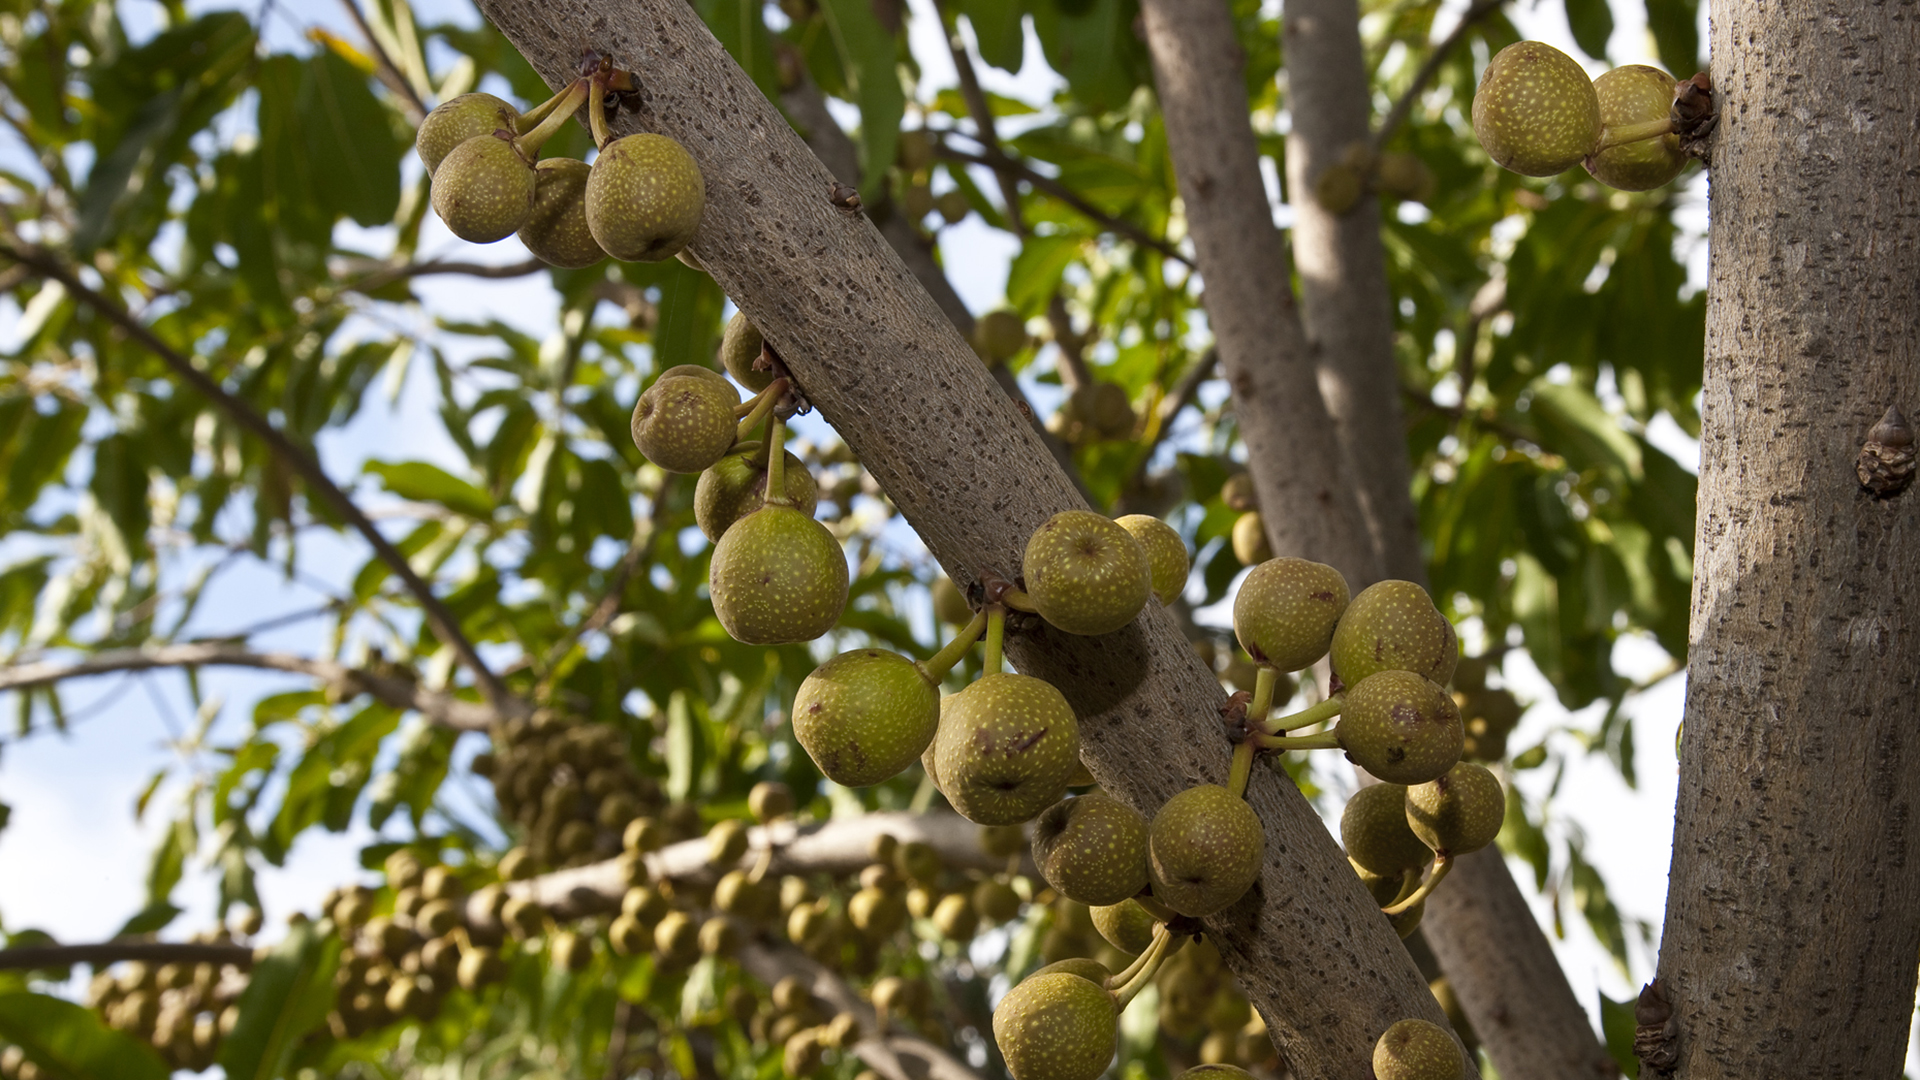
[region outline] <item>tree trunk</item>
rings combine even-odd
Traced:
[[[1714,11],[1713,79],[1721,101],[1712,176],[1712,251],[1691,659],[1670,886],[1658,977],[1673,1016],[1644,1007],[1641,1051],[1653,1074],[1687,1077],[1899,1077],[1911,1019],[1920,936],[1920,857],[1907,838],[1920,790],[1920,740],[1913,725],[1920,664],[1920,557],[1915,492],[1878,499],[1862,489],[1854,470],[1863,439],[1891,404],[1913,409],[1920,308],[1920,21],[1912,4],[1837,0],[1819,4],[1730,4]]]
[[[1057,511],[1084,505],[1027,423],[875,229],[861,216],[833,205],[827,172],[687,6],[674,0],[642,0],[613,7],[590,0],[482,0],[481,8],[552,84],[570,80],[582,47],[592,46],[646,75],[647,98],[638,112],[617,117],[616,129],[661,131],[682,141],[704,172],[709,195],[694,254],[784,356],[803,387],[948,571],[964,584],[986,571],[1015,576],[1030,532]],[[1352,873],[1318,816],[1291,783],[1259,769],[1248,794],[1268,837],[1262,878],[1242,902],[1206,922],[1300,1080],[1366,1080],[1377,1036],[1399,1018],[1445,1019],[1398,940]],[[1129,628],[1098,639],[1076,638],[1031,625],[1010,636],[1006,651],[1018,668],[1060,687],[1080,717],[1084,759],[1107,791],[1147,814],[1191,783],[1225,781],[1231,752],[1215,710],[1225,697],[1211,672],[1198,663],[1170,613],[1154,607]]]

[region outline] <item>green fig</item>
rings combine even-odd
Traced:
[[[857,890],[847,903],[847,913],[856,928],[873,939],[889,937],[905,925],[907,913],[903,895],[899,890],[868,887]]]
[[[1396,784],[1421,784],[1441,776],[1459,760],[1464,736],[1457,707],[1450,696],[1428,679],[1409,671],[1387,670],[1369,676],[1347,691],[1341,718],[1333,733],[1351,761],[1381,780]]]
[[[981,918],[992,923],[1004,923],[1014,918],[1019,912],[1022,902],[1017,892],[1005,882],[993,879],[988,879],[979,883],[974,889],[970,898],[974,908]]]
[[[987,313],[976,322],[974,335],[976,344],[991,362],[1003,361],[1013,356],[1026,347],[1028,339],[1024,321],[1018,314],[1010,311],[1000,310]]]
[[[1254,1080],[1254,1075],[1239,1067],[1225,1063],[1209,1063],[1194,1067],[1179,1074],[1176,1080]]]
[[[765,339],[742,312],[736,312],[726,325],[720,349],[721,364],[732,378],[756,394],[770,385],[774,377],[770,370],[756,370],[754,364],[761,358]]]
[[[1326,655],[1349,602],[1348,584],[1338,570],[1325,564],[1289,557],[1258,562],[1242,582],[1233,605],[1233,626],[1240,644],[1256,663],[1286,672],[1304,670]]]
[[[701,473],[695,489],[694,506],[696,522],[710,541],[717,542],[733,523],[764,505],[767,470],[757,450],[727,454]],[[817,482],[802,460],[784,449],[783,473],[786,496],[799,511],[811,517],[817,508],[819,490]]]
[[[1223,483],[1220,492],[1221,501],[1231,510],[1242,513],[1257,509],[1254,484],[1251,475],[1244,471],[1232,473]]]
[[[1153,596],[1163,605],[1171,604],[1184,590],[1190,571],[1189,552],[1180,534],[1163,520],[1146,515],[1135,514],[1121,517],[1116,521],[1136,538],[1147,555]]]
[[[1602,125],[1608,134],[1627,126],[1656,124],[1669,118],[1677,80],[1660,69],[1646,65],[1631,65],[1607,71],[1592,83],[1598,99]],[[1603,184],[1624,191],[1644,191],[1659,187],[1675,179],[1689,161],[1677,134],[1669,133],[1617,145],[1591,153],[1585,160],[1586,170]]]
[[[1024,586],[1037,612],[1050,624],[1068,633],[1091,636],[1111,633],[1135,621],[1151,595],[1152,579],[1145,550],[1129,531],[1112,520],[1093,512],[1070,510],[1054,515],[1030,536],[1023,562]]]
[[[746,645],[773,645],[810,641],[828,632],[838,621],[847,601],[850,574],[840,544],[822,524],[793,507],[771,503],[735,522],[713,547],[709,570],[711,598],[716,616],[730,635]]]
[[[510,140],[484,134],[460,143],[442,161],[431,184],[431,204],[453,235],[474,243],[492,243],[514,234],[528,219],[534,207],[537,183],[535,171]]]
[[[586,189],[585,210],[592,237],[613,257],[628,261],[658,262],[670,257],[686,246],[697,232],[705,204],[705,181],[695,161],[679,142],[665,136],[643,133],[619,138],[603,148],[593,164]]]
[[[1485,766],[1460,761],[1440,777],[1407,789],[1403,815],[1411,831],[1426,845],[1439,854],[1460,855],[1484,848],[1496,839],[1504,820],[1506,801],[1500,782]]]
[[[941,710],[939,689],[912,660],[883,650],[863,649],[843,653],[825,662],[805,679],[796,694],[791,715],[794,735],[826,778],[846,787],[864,787],[883,782],[905,770],[927,750],[938,727]]]
[[[455,148],[469,139],[490,134],[497,130],[515,133],[520,119],[518,111],[507,102],[490,94],[471,93],[458,96],[440,104],[427,114],[416,133],[416,149],[431,178],[444,160]]]
[[[971,205],[964,192],[957,188],[946,191],[936,198],[936,207],[943,221],[948,225],[958,224],[966,218],[971,209]]]
[[[1012,825],[1032,819],[1064,794],[1080,750],[1077,721],[1061,692],[1043,680],[1018,674],[993,672],[944,699],[933,750],[940,789],[963,817],[982,825]]]
[[[944,938],[951,941],[964,942],[971,939],[978,927],[979,917],[972,905],[969,896],[964,893],[953,893],[941,898],[933,910],[931,919]]]
[[[1349,857],[1349,864],[1377,904],[1383,907],[1392,904],[1401,892],[1405,881],[1402,875],[1377,875]]]
[[[755,820],[763,824],[792,813],[795,807],[795,801],[791,788],[786,784],[775,781],[760,781],[750,789],[748,797],[748,808]]]
[[[722,373],[708,366],[699,364],[680,364],[667,368],[657,376],[656,382],[675,377],[685,376],[703,379],[720,388],[724,396],[734,405],[738,405],[741,400],[740,392]]]
[[[1372,1067],[1377,1080],[1460,1080],[1464,1071],[1462,1056],[1452,1036],[1437,1025],[1418,1019],[1406,1019],[1393,1024],[1378,1040],[1373,1054]]]
[[[1242,565],[1252,566],[1271,559],[1274,555],[1265,530],[1262,515],[1257,511],[1249,511],[1242,514],[1236,519],[1231,532],[1230,541],[1233,552]]]
[[[1148,824],[1139,813],[1103,792],[1096,791],[1057,802],[1036,819],[1032,841],[1034,858],[1044,878],[1064,897],[1089,905],[1115,905],[1137,894],[1147,883]]]
[[[1074,975],[1099,985],[1103,985],[1110,979],[1112,972],[1105,965],[1094,959],[1082,957],[1070,957],[1046,965],[1034,971],[1028,978],[1049,974],[1065,973]]]
[[[1592,82],[1577,62],[1551,45],[1533,40],[1511,44],[1497,53],[1483,73],[1471,107],[1472,128],[1484,149],[1498,165],[1523,175],[1539,177],[1556,175],[1580,163],[1600,142],[1602,125],[1599,101]]]
[[[936,577],[930,586],[931,598],[935,615],[942,622],[955,626],[963,626],[972,620],[973,612],[964,594],[948,575],[941,574]]]
[[[1152,915],[1134,899],[1130,898],[1115,904],[1092,907],[1091,917],[1097,931],[1103,939],[1121,951],[1136,956],[1144,952],[1151,943],[1153,929],[1157,922]]]
[[[1433,859],[1434,853],[1408,826],[1407,788],[1398,784],[1382,783],[1364,787],[1355,792],[1344,808],[1341,821],[1341,837],[1350,860],[1376,875],[1397,878],[1407,871],[1420,869]]]
[[[1118,1014],[1113,996],[1094,982],[1075,974],[1054,972],[1028,977],[1008,992],[993,1012],[993,1037],[1014,1080],[1097,1080],[1113,1061]]]
[[[1126,439],[1132,436],[1139,420],[1124,388],[1111,382],[1097,381],[1087,388],[1090,392],[1085,407],[1086,422],[1097,436],[1107,439]]]
[[[736,428],[733,409],[737,401],[728,401],[728,394],[710,380],[684,375],[659,378],[636,402],[630,425],[634,444],[649,461],[670,472],[698,473],[716,464],[734,443]]]
[[[535,167],[535,192],[532,210],[518,235],[531,253],[548,264],[562,268],[582,268],[600,261],[607,255],[594,240],[586,225],[584,194],[590,167],[583,161],[556,157],[539,161]]]
[[[1353,598],[1341,618],[1330,645],[1333,670],[1349,688],[1380,670],[1411,671],[1443,686],[1450,680],[1459,655],[1457,634],[1423,587],[1410,581],[1388,580],[1374,583]]]
[[[1239,900],[1259,877],[1265,846],[1264,830],[1256,814],[1243,798],[1218,785],[1204,784],[1189,788],[1169,799],[1155,816],[1149,830],[1150,871],[1154,897],[1181,914],[1202,917],[1221,911]]]

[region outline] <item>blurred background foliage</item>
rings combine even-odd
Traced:
[[[866,642],[924,657],[939,644],[926,588],[940,572],[825,425],[804,428],[800,447],[855,569],[852,607],[830,641],[768,650],[734,644],[714,620],[705,590],[708,545],[692,529],[692,483],[643,463],[626,432],[629,407],[659,370],[711,361],[729,305],[710,278],[676,261],[549,272],[503,249],[444,257],[410,139],[423,107],[477,87],[532,105],[548,90],[504,40],[466,13],[431,23],[398,0],[363,2],[355,34],[306,25],[297,5],[265,8],[308,31],[296,48],[275,52],[246,13],[154,4],[0,2],[0,119],[10,131],[0,192],[6,243],[46,249],[308,452],[424,371],[457,461],[392,460],[368,446],[362,472],[332,478],[364,503],[514,692],[575,724],[607,728],[635,796],[689,837],[745,812],[753,783],[786,782],[806,817],[939,804],[917,771],[862,792],[824,785],[783,721],[797,683],[826,654]],[[1385,149],[1417,161],[1416,183],[1381,200],[1408,425],[1405,436],[1435,595],[1492,673],[1477,708],[1511,728],[1525,702],[1502,701],[1501,664],[1524,652],[1568,709],[1606,703],[1578,740],[1633,778],[1632,683],[1613,666],[1615,643],[1640,636],[1684,665],[1695,480],[1648,432],[1698,433],[1704,298],[1688,287],[1684,185],[1633,196],[1598,188],[1581,173],[1530,181],[1490,165],[1465,120],[1478,66],[1519,34],[1498,7],[1477,18]],[[1222,488],[1243,457],[1225,385],[1217,379],[1133,0],[964,0],[909,10],[897,0],[783,0],[778,4],[695,3],[716,34],[774,101],[824,94],[856,147],[869,214],[907,224],[920,243],[971,217],[1011,239],[1004,303],[1021,327],[1008,349],[975,335],[984,359],[1005,364],[1060,440],[1096,506],[1166,516],[1196,553],[1182,615],[1226,682],[1249,677],[1217,612],[1240,570]],[[223,574],[254,563],[296,576],[309,544],[345,543],[354,563],[305,614],[320,659],[480,701],[401,583],[293,470],[83,298],[18,263],[0,259],[0,288],[13,306],[0,381],[0,649],[11,667],[194,642],[196,606]],[[403,845],[454,868],[467,889],[495,880],[506,848],[535,842],[454,747],[460,736],[347,681],[254,701],[249,725],[213,728],[221,706],[207,699],[174,770],[186,798],[142,813],[173,814],[128,933],[167,931],[187,866],[217,867],[218,911],[257,909],[256,869],[283,861],[301,833],[366,821],[381,839],[363,858],[374,869]],[[431,1022],[331,1031],[311,999],[341,965],[339,938],[298,930],[243,995],[226,1075],[306,1068],[349,1075],[578,1075],[605,1070],[617,1013],[651,1016],[644,1068],[683,1075],[773,1076],[783,1051],[714,1019],[740,973],[708,961],[683,974],[591,944],[588,966],[573,972],[537,936],[510,947],[499,987],[448,996]],[[928,1036],[989,1071],[988,988],[1037,964],[1058,913],[1043,903],[968,947],[920,918],[862,972],[938,977]],[[1625,964],[1631,934],[1553,803],[1514,797],[1502,843]],[[1362,24],[1382,115],[1460,11],[1435,0],[1369,0]],[[558,307],[551,333],[439,318],[415,291],[425,276],[521,277]],[[1239,0],[1252,120],[1279,177],[1288,122],[1277,10]],[[58,1022],[88,1054],[146,1054],[88,1013],[28,992],[56,973],[0,973],[0,1042]],[[1026,100],[928,80],[907,41],[915,21],[937,18],[969,66],[1058,73],[1055,91]],[[1699,67],[1694,0],[1645,0],[1658,52],[1678,75]],[[55,681],[18,689],[8,742],[67,727],[66,691]],[[1162,1077],[1197,1054],[1197,1035],[1128,1040],[1122,1070]],[[1487,732],[1484,753],[1510,770],[1562,768],[1565,743],[1506,747],[1504,730]],[[1601,59],[1613,20],[1602,0],[1565,0],[1576,41]],[[1336,814],[1345,764],[1316,763],[1297,777]],[[254,1046],[291,1016],[312,1029],[304,1041]],[[550,850],[543,866],[610,855],[604,834],[583,851]],[[580,157],[591,142],[576,124],[547,151]],[[275,621],[218,641],[242,650]]]

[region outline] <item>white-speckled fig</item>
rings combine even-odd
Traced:
[[[849,575],[844,552],[827,527],[793,507],[775,503],[765,506],[734,523],[714,546],[709,569],[711,599],[716,616],[730,635],[746,645],[773,645],[810,641],[823,635],[838,622],[848,597]]]
[[[705,205],[705,183],[699,167],[681,144],[666,136],[644,133],[623,137],[608,144],[594,161],[586,192],[586,215],[593,237],[610,256],[627,261],[657,262],[673,256],[691,241],[698,229]]]
[[[1498,165],[1523,175],[1540,177],[1556,175],[1580,163],[1599,144],[1602,126],[1599,102],[1592,82],[1577,62],[1553,46],[1537,41],[1521,41],[1503,48],[1486,67],[1471,106],[1472,126],[1483,148]]]
[[[431,184],[431,205],[453,234],[472,243],[492,243],[513,235],[527,220],[533,208],[536,189],[535,171],[510,140],[484,135],[461,142],[442,161]]]
[[[1236,636],[1245,652],[1257,663],[1286,673],[1305,669],[1326,655],[1349,602],[1349,588],[1343,576],[1333,566],[1288,556],[1258,563],[1242,582],[1234,602],[1233,623]]]
[[[536,189],[532,210],[519,231],[520,239],[537,258],[556,267],[574,269],[589,266],[605,258],[606,254],[594,240],[586,223],[584,194],[590,168],[585,162],[568,158],[548,158],[538,162],[535,168]]]
[[[1379,671],[1396,670],[1414,672],[1443,687],[1451,678],[1459,656],[1458,636],[1451,624],[1438,609],[1425,589],[1413,582],[1387,579],[1367,587],[1349,603],[1333,636],[1330,652],[1333,670],[1349,688]]]
[[[944,700],[933,752],[937,783],[955,809],[970,820],[982,825],[1008,825],[1029,821],[1064,795],[1078,758],[1079,740],[1076,715],[1058,690],[1042,680],[1009,672],[986,675]]]
[[[1163,520],[1146,515],[1135,514],[1121,517],[1116,521],[1138,540],[1147,554],[1153,595],[1163,605],[1171,604],[1185,588],[1190,569],[1190,554],[1180,534]]]
[[[1423,784],[1446,773],[1459,759],[1465,738],[1457,707],[1451,696],[1433,682],[1413,672],[1391,670],[1375,673],[1349,689],[1334,735],[1350,760],[1381,780],[1397,784]]]
[[[1117,904],[1137,894],[1147,883],[1148,824],[1140,814],[1106,793],[1095,791],[1059,802],[1048,808],[1035,822],[1032,844],[1034,859],[1046,881],[1068,899],[1092,906]]]
[[[1147,554],[1133,534],[1116,522],[1095,512],[1070,510],[1057,513],[1031,535],[1023,560],[1024,585],[1038,613],[1050,624],[1068,633],[1091,636],[1110,633],[1133,622],[1151,596],[1152,580]]]
[[[426,115],[416,133],[416,150],[431,177],[436,173],[441,163],[457,146],[471,138],[491,134],[497,130],[515,133],[520,115],[511,104],[491,94],[470,93],[455,97],[437,106]]]
[[[1031,975],[1009,991],[994,1010],[992,1025],[994,1038],[1013,1080],[1098,1080],[1113,1060],[1117,1028],[1117,1009],[1112,994],[1084,977],[1064,972]]]
[[[1154,897],[1181,914],[1204,918],[1236,903],[1259,876],[1265,845],[1264,830],[1257,815],[1244,799],[1219,785],[1201,784],[1174,795],[1157,812],[1150,826],[1150,872]]]
[[[827,779],[847,787],[871,786],[897,775],[917,761],[932,741],[941,715],[938,686],[912,660],[883,650],[863,649],[838,654],[807,676],[796,693],[791,716],[794,735]]]

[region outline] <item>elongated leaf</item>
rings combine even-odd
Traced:
[[[133,916],[116,932],[115,937],[149,934],[162,929],[181,913],[181,909],[163,899],[149,904]]]
[[[0,1041],[15,1043],[49,1080],[167,1080],[170,1070],[150,1047],[106,1026],[91,1009],[47,995],[17,991],[0,994]]]
[[[1605,59],[1607,46],[1614,24],[1608,0],[1566,0],[1566,12],[1575,41],[1582,51],[1596,59]]]
[[[477,487],[425,462],[409,462],[393,463],[369,461],[364,471],[380,476],[387,489],[404,498],[438,504],[462,514],[483,519],[492,517],[493,501]]]
[[[314,188],[330,209],[368,228],[390,222],[398,206],[400,191],[400,163],[406,148],[395,134],[387,111],[370,92],[367,76],[330,51],[322,51],[307,63],[296,102],[297,115],[303,122],[310,164],[314,171]]]
[[[821,7],[847,72],[850,87],[861,112],[862,195],[869,201],[877,201],[887,182],[887,173],[894,160],[905,99],[896,67],[896,49],[894,37],[880,24],[868,0],[823,0]]]
[[[281,1076],[300,1038],[323,1022],[334,997],[331,983],[341,947],[338,937],[320,935],[310,922],[292,926],[287,935],[263,960],[252,968],[247,988],[238,1001],[239,1013],[234,1029],[223,1044],[218,1060],[230,1080],[272,1080]]]
[[[1022,5],[1015,0],[964,0],[958,7],[971,23],[982,59],[987,63],[1012,73],[1018,73],[1024,62],[1024,23]]]
[[[1633,1001],[1613,1001],[1601,992],[1599,999],[1601,1026],[1606,1049],[1628,1080],[1636,1080],[1639,1074],[1639,1060],[1634,1050],[1634,1039],[1637,1027]]]
[[[1677,79],[1689,78],[1700,66],[1698,24],[1698,0],[1646,0],[1648,26],[1655,39],[1663,66]]]
[[[1592,394],[1577,386],[1541,383],[1534,386],[1530,412],[1549,440],[1547,448],[1563,455],[1577,468],[1607,468],[1633,480],[1639,479],[1643,469],[1640,444],[1621,427]]]

